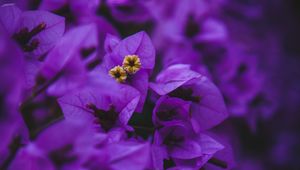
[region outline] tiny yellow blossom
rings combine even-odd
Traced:
[[[131,74],[135,74],[141,67],[141,65],[140,58],[136,55],[129,55],[125,56],[125,57],[123,61],[123,67],[127,72],[127,73]]]
[[[119,66],[116,66],[109,71],[109,75],[115,79],[117,81],[121,83],[125,81],[127,78],[127,74],[123,67],[122,67],[118,65]]]

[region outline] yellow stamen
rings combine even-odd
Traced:
[[[109,71],[109,75],[115,79],[117,81],[121,83],[125,81],[127,78],[127,74],[123,67],[122,67],[118,65],[119,66],[116,66]]]
[[[140,58],[136,55],[129,55],[125,56],[125,57],[123,61],[123,67],[129,74],[133,74],[137,72],[141,67],[141,65]]]

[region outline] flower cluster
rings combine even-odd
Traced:
[[[15,0],[14,3],[0,3],[0,102],[0,131],[1,135],[0,148],[0,169],[19,169],[30,170],[34,169],[87,170],[119,170],[123,169],[136,170],[219,170],[232,169],[236,166],[233,149],[240,147],[231,145],[238,138],[239,122],[244,122],[243,126],[255,134],[259,122],[270,118],[277,109],[275,85],[271,83],[274,68],[276,64],[267,62],[270,56],[276,58],[276,45],[273,34],[263,36],[235,19],[233,15],[239,14],[250,20],[255,20],[255,14],[236,9],[237,2],[197,0],[154,0],[146,1],[124,0],[66,0],[62,1],[44,0],[35,3],[31,0]]]

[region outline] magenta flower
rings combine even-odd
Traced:
[[[49,127],[41,133],[35,141],[28,144],[25,147],[21,148],[16,157],[11,164],[10,169],[20,169],[20,168],[28,170],[33,169],[79,169],[81,165],[84,160],[94,148],[98,144],[105,138],[97,135],[95,131],[81,122],[72,122],[64,120]]]
[[[249,111],[247,107],[248,103],[250,103],[259,93],[263,86],[263,75],[259,74],[257,66],[258,62],[257,59],[252,56],[246,55],[243,49],[231,47],[234,49],[230,49],[230,57],[222,63],[216,73],[225,73],[221,76],[219,76],[220,81],[219,86],[227,100],[228,108],[231,114],[238,116],[244,115]]]
[[[181,124],[175,124],[171,126],[166,126],[156,131],[154,139],[154,144],[162,147],[160,148],[166,150],[167,155],[166,159],[172,160],[175,164],[176,168],[185,169],[198,169],[202,167],[207,161],[211,159],[214,154],[218,151],[223,149],[223,146],[209,137],[203,134],[195,134],[188,128]],[[163,161],[162,159],[155,161]],[[158,165],[160,163],[154,163]]]
[[[206,165],[205,163],[204,169],[219,170],[229,170],[234,168],[237,166],[235,160],[234,151],[229,141],[231,140],[228,137],[228,136],[221,135],[217,133],[209,133],[208,135],[219,142],[220,144],[224,146],[224,149],[221,150],[214,154],[213,159],[211,159]]]
[[[206,1],[198,1],[194,0],[190,1],[185,0],[175,3],[172,1],[166,1],[158,3],[160,5],[158,8],[156,7],[157,3],[150,5],[150,9],[154,8],[154,17],[158,20],[157,25],[154,31],[154,41],[159,50],[166,50],[169,45],[172,44],[188,43],[190,46],[224,42],[228,37],[226,28],[223,22],[215,17],[208,14],[210,12],[212,12],[213,5]],[[156,14],[160,16],[159,18],[156,18]],[[173,8],[169,8],[172,4]],[[212,4],[218,4],[217,2]]]
[[[42,169],[49,170],[54,170],[55,168],[51,161],[43,152],[43,151],[38,148],[33,144],[29,144],[27,147],[23,148],[21,148],[16,156],[16,157],[12,162],[8,169],[11,170],[15,169],[34,170]]]
[[[69,91],[82,86],[87,78],[87,71],[94,68],[98,64],[100,63],[100,60],[96,54],[96,48],[98,44],[97,35],[97,30],[94,24],[85,25],[69,30],[64,36],[49,53],[46,59],[42,65],[40,69],[39,74],[37,80],[43,82],[47,81],[51,83],[47,91],[51,95],[60,96]]]
[[[45,11],[25,11],[23,12],[18,8],[12,4],[5,4],[0,9],[0,21],[9,34],[19,45],[26,55],[34,57],[39,57],[44,54],[53,47],[56,42],[60,39],[64,32],[65,25],[64,24],[64,18],[53,14],[49,12]]]
[[[141,112],[143,108],[143,105],[145,101],[148,89],[148,80],[154,66],[155,60],[155,51],[152,43],[148,35],[144,32],[140,32],[126,38],[118,43],[117,44],[118,40],[112,36],[108,36],[105,44],[105,48],[113,52],[109,52],[104,56],[103,67],[107,72],[116,66],[121,66],[125,60],[126,56],[136,56],[134,57],[141,62],[136,63],[133,68],[137,68],[139,70],[133,74],[130,74],[125,82],[125,83],[130,85],[134,87],[141,93],[141,97],[136,111]]]
[[[190,114],[191,118],[195,119],[198,123],[200,130],[208,129],[218,124],[224,120],[228,116],[222,95],[220,93],[217,87],[205,77],[196,72],[192,71],[188,65],[182,65],[178,64],[169,67],[160,73],[156,78],[156,83],[150,83],[150,88],[160,95],[167,95],[171,97],[176,97],[191,102],[191,109]]]
[[[75,91],[64,96],[58,100],[62,108],[64,115],[67,120],[80,121],[84,120],[88,124],[92,125],[95,123],[101,127],[102,131],[108,132],[112,129],[117,128],[123,128],[127,129],[127,123],[131,117],[136,107],[139,100],[140,95],[138,91],[131,87],[126,85],[116,83],[114,80],[112,80],[106,75],[97,74],[96,77],[92,77],[89,84],[80,90],[79,91]],[[106,89],[110,89],[109,91]]]
[[[196,120],[192,117],[190,115],[191,103],[193,102],[183,100],[179,98],[166,96],[163,96],[159,98],[159,99],[156,103],[154,110],[153,108],[153,113],[152,118],[153,122],[157,127],[168,126],[178,123],[181,123],[197,132],[199,131],[199,126]]]

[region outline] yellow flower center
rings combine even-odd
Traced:
[[[125,57],[123,61],[123,67],[127,72],[129,74],[133,74],[137,72],[141,67],[141,65],[140,58],[136,55],[129,55],[125,56]]]
[[[120,83],[125,81],[127,78],[127,74],[123,67],[122,67],[118,65],[119,66],[116,66],[109,71],[109,75],[115,79],[116,81],[120,82]]]

